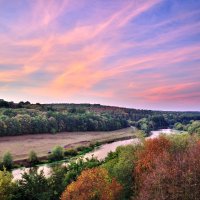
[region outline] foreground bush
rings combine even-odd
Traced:
[[[84,170],[78,178],[77,181],[70,184],[62,195],[61,200],[92,200],[96,199],[103,200],[115,200],[119,199],[119,195],[122,190],[122,186],[114,179],[110,178],[106,169],[100,168],[94,168],[92,169]]]

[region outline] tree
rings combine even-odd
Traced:
[[[199,135],[200,135],[200,121],[193,121],[192,123],[188,128],[188,132],[191,134],[195,134],[195,133]]]
[[[50,117],[48,120],[49,126],[49,131],[52,133],[56,133],[58,130],[58,125],[56,119],[54,117]]]
[[[20,132],[24,134],[28,134],[32,133],[32,129],[31,118],[28,114],[25,114],[21,115],[17,115],[16,118],[18,121],[20,125],[20,130],[21,128]]]
[[[6,125],[4,121],[0,119],[0,136],[4,136],[6,132]]]
[[[116,152],[112,153],[109,154],[104,165],[102,166],[104,167],[108,170],[109,174],[117,180],[123,187],[123,191],[122,196],[123,194],[123,199],[130,199],[130,195],[131,197],[133,195],[135,191],[133,187],[133,186],[135,182],[135,178],[132,174],[134,170],[136,159],[136,152],[140,147],[139,145],[135,146],[133,145],[130,145],[126,146],[122,146],[117,148]]]
[[[6,130],[5,128],[5,130],[7,135],[17,135],[19,134],[21,130],[20,128],[20,124],[18,120],[17,121],[17,117],[12,117],[14,118],[6,118],[4,121]]]
[[[17,187],[16,187],[14,195],[15,195],[15,200],[50,200],[50,193],[47,179],[45,177],[43,171],[42,171],[39,173],[37,173],[37,169],[31,169],[28,174],[26,172],[22,175],[22,179],[20,179],[17,183]]]
[[[66,189],[62,195],[60,200],[92,200],[96,199],[103,200],[115,200],[119,199],[120,194],[122,190],[122,186],[114,179],[111,178],[108,174],[107,170],[102,168],[94,168],[92,169],[84,170],[78,178],[76,182],[71,183]]]
[[[58,200],[62,193],[64,191],[67,184],[65,183],[65,179],[67,171],[68,171],[67,167],[64,167],[60,165],[59,165],[54,167],[53,166],[51,175],[48,179],[49,192],[49,196],[50,194],[52,200]]]
[[[3,166],[7,169],[11,169],[13,165],[13,160],[12,156],[10,152],[8,152],[4,154],[3,159]]]
[[[146,171],[152,170],[153,168],[153,162],[158,156],[170,151],[170,148],[172,145],[170,141],[170,140],[163,136],[158,137],[160,138],[149,139],[144,142],[144,148],[141,152],[141,149],[138,153],[138,159],[136,167],[135,166],[136,173],[140,175],[141,174]]]

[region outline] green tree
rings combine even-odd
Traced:
[[[4,167],[6,167],[6,169],[11,169],[13,165],[13,160],[12,156],[10,152],[8,152],[4,154],[3,158],[3,162],[2,162]]]
[[[102,166],[106,168],[111,176],[116,178],[116,179],[123,187],[123,199],[129,199],[132,194],[133,196],[134,190],[132,187],[133,187],[135,179],[134,180],[133,172],[136,159],[135,152],[140,148],[139,144],[138,146],[129,145],[127,146],[118,147],[115,153],[110,153],[106,159],[106,163]]]
[[[14,193],[15,197],[14,199],[17,200],[50,200],[50,193],[49,189],[48,182],[44,175],[44,172],[42,171],[39,173],[37,173],[37,169],[31,169],[28,174],[26,172],[22,175],[22,179],[21,179],[17,182],[17,186]]]
[[[67,167],[63,167],[60,165],[56,166],[52,168],[52,173],[50,177],[48,178],[49,192],[50,190],[49,194],[51,198],[51,200],[58,200],[64,190],[66,186],[65,179],[66,174],[68,171]]]
[[[49,131],[52,133],[56,133],[58,130],[58,125],[56,119],[54,117],[50,117],[48,120],[49,126]]]

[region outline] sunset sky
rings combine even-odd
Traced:
[[[200,0],[194,0],[64,0],[0,0],[0,99],[18,102],[27,100],[33,103],[38,102],[44,103],[51,102],[96,103],[136,108],[167,110],[200,110]]]

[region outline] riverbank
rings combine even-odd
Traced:
[[[129,137],[129,139],[117,139],[114,141],[112,140],[105,142],[95,144],[87,153],[87,146],[86,148],[85,146],[86,150],[85,152],[83,145],[82,147],[78,147],[77,150],[81,148],[83,148],[83,150],[79,151],[79,153],[75,156],[64,157],[66,158],[64,159],[59,161],[43,163],[44,164],[41,163],[34,166],[38,168],[37,169],[38,172],[43,171],[44,175],[47,177],[49,177],[51,173],[53,165],[54,166],[60,165],[65,166],[69,163],[77,160],[80,158],[84,160],[93,158],[97,158],[99,160],[103,160],[107,155],[110,151],[115,151],[118,146],[128,145],[129,144],[133,144],[137,142],[138,140],[137,138]],[[13,180],[17,180],[21,179],[23,173],[26,172],[30,172],[28,171],[32,168],[28,167],[19,167],[12,170]]]
[[[106,139],[101,141],[96,141],[95,144],[93,140],[93,142],[89,142],[81,143],[81,146],[76,146],[79,144],[74,144],[74,147],[73,144],[67,145],[64,148],[64,154],[69,151],[69,154],[64,157],[63,160],[55,161],[50,161],[49,158],[49,154],[45,156],[38,157],[38,163],[34,165],[35,166],[37,166],[47,164],[54,164],[60,162],[60,163],[64,162],[68,162],[71,158],[77,158],[86,154],[87,153],[91,152],[95,149],[102,145],[109,144],[120,141],[128,140],[134,138],[134,137],[133,133],[131,136],[128,136],[110,139]],[[33,167],[33,164],[32,166],[27,158],[24,159],[14,160],[13,163],[14,166],[13,169],[24,167]],[[74,153],[75,151],[75,155]],[[70,153],[71,152],[73,153]]]
[[[119,139],[115,139],[115,141],[111,140],[106,142],[107,141],[100,143],[96,144],[96,147],[92,150],[87,152],[87,153],[83,151],[83,153],[82,155],[84,159],[94,157],[98,159],[99,160],[103,160],[107,155],[110,151],[115,151],[118,146],[121,146],[131,144],[135,145],[136,144],[140,142],[140,139],[136,137],[134,137],[134,133],[132,133],[131,140],[129,136],[129,138]],[[69,159],[53,162],[55,163],[45,163],[41,165],[38,165],[38,169],[36,170],[40,171],[43,170],[43,171],[46,177],[47,176],[51,173],[51,166],[57,163],[63,164],[68,163],[73,160],[75,160],[79,158],[80,157],[80,153],[79,155],[71,157],[69,157]],[[175,130],[169,129],[160,129],[162,130],[152,131],[152,132],[151,136],[145,138],[148,139],[155,138],[164,133],[168,135],[180,133],[180,132]],[[16,180],[21,178],[21,174],[25,171],[29,172],[27,171],[31,168],[17,168],[19,169],[14,169],[12,172],[14,179]],[[137,132],[135,129],[135,136]]]
[[[4,153],[9,151],[12,155],[15,162],[23,161],[28,158],[28,155],[31,150],[33,150],[37,153],[38,157],[43,158],[43,159],[48,156],[48,152],[52,150],[53,147],[58,145],[63,147],[67,149],[70,148],[76,148],[80,146],[88,146],[92,143],[100,142],[101,143],[106,143],[121,140],[128,139],[133,137],[134,129],[132,128],[125,128],[127,129],[122,129],[114,131],[96,132],[67,132],[55,134],[29,135],[22,136],[0,137],[0,157],[4,156]]]

